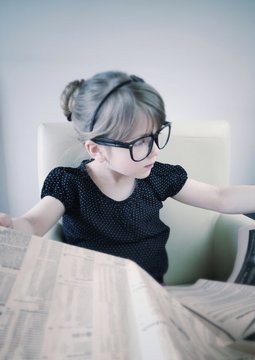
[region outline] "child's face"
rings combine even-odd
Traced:
[[[160,151],[154,141],[152,150],[148,156],[144,160],[136,162],[137,161],[133,161],[130,155],[129,149],[113,147],[104,147],[108,168],[113,171],[122,175],[127,176],[133,178],[143,178],[148,177]],[[129,142],[139,138],[145,135],[150,135],[151,133],[155,133],[158,129],[155,127],[153,130],[147,119],[138,119],[140,120],[137,125],[129,139],[125,142]]]

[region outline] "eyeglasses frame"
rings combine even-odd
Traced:
[[[130,155],[132,160],[136,162],[139,162],[143,160],[147,157],[148,157],[151,152],[153,147],[153,143],[155,142],[157,146],[160,150],[164,148],[167,144],[169,140],[171,132],[171,129],[172,123],[167,121],[162,124],[162,125],[159,130],[154,133],[155,134],[145,135],[140,137],[130,142],[123,142],[106,138],[101,138],[101,137],[90,139],[94,142],[99,145],[102,145],[116,147],[129,149]],[[151,144],[149,148],[148,154],[143,158],[139,160],[135,160],[133,156],[133,152],[132,149],[135,143],[140,140],[147,137],[151,137],[153,141],[151,141]],[[158,142],[158,136],[161,131],[167,127],[169,128],[169,132],[168,137],[164,146],[160,148]]]

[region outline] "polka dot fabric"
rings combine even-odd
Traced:
[[[159,218],[159,212],[165,199],[173,196],[179,192],[187,180],[187,173],[181,166],[165,164],[156,162],[149,177],[142,179],[137,179],[135,188],[131,196],[123,201],[115,201],[103,194],[90,178],[86,170],[86,165],[90,160],[86,160],[77,168],[59,167],[52,170],[44,182],[41,197],[50,196],[54,197],[61,201],[65,207],[63,218],[64,241],[70,244],[133,260],[143,268],[159,282],[163,282],[163,276],[168,267],[168,260],[165,245],[168,238],[170,229]]]

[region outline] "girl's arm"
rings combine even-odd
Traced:
[[[178,194],[173,197],[175,199],[186,204],[219,212],[231,214],[242,214],[255,212],[255,186],[250,185],[246,185],[223,187],[219,187],[211,185],[190,179],[188,179],[184,186]]]
[[[28,234],[42,236],[59,220],[64,213],[65,209],[63,204],[58,200],[50,196],[46,196],[41,200],[30,210],[22,216],[15,218],[11,218],[5,214],[0,214],[0,225],[18,230]]]

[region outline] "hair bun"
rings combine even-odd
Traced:
[[[75,101],[75,99],[81,86],[85,83],[85,82],[84,78],[80,80],[75,80],[71,82],[66,86],[61,95],[60,100],[60,105],[68,121],[72,121],[72,113]]]

